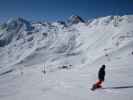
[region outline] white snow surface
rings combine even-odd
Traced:
[[[49,23],[47,22],[41,22],[31,23],[25,20],[20,18],[14,19],[9,20],[7,23],[0,26],[0,100],[132,100],[133,98],[133,71],[133,60],[133,53],[133,15],[127,15],[123,16],[110,16],[98,18],[84,22],[80,22],[76,24],[68,25],[68,26],[58,22]],[[106,77],[105,81],[103,85],[103,89],[99,89],[95,91],[90,90],[91,86],[96,82],[97,78],[97,73],[102,64],[106,64]],[[43,73],[44,67],[45,66],[46,73]],[[62,66],[68,66],[68,68],[62,68]]]

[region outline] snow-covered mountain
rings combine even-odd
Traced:
[[[127,15],[123,16],[110,16],[93,19],[94,20],[85,21],[81,18],[78,16],[73,16],[69,18],[69,22],[55,22],[51,23],[45,22],[35,22],[33,23],[21,18],[17,18],[11,19],[5,23],[0,26],[0,67],[3,68],[7,66],[11,66],[15,64],[22,63],[29,64],[27,63],[34,64],[43,63],[50,62],[49,61],[53,63],[59,61],[59,64],[64,64],[68,62],[70,63],[71,59],[75,60],[74,59],[78,57],[78,62],[77,59],[76,59],[75,64],[79,64],[91,62],[101,56],[105,55],[105,53],[110,53],[127,45],[128,45],[133,42],[133,27],[132,29],[133,23],[133,15]],[[63,58],[62,57],[66,60],[62,62],[59,60]],[[57,56],[52,56],[55,55]]]
[[[133,15],[125,15],[123,16],[109,16],[97,18],[89,20],[85,20],[78,16],[72,16],[65,22],[61,21],[53,22],[31,22],[26,20],[22,18],[14,18],[0,25],[0,74],[1,76],[11,71],[23,68],[26,69],[26,66],[38,66],[36,65],[43,66],[45,65],[48,71],[58,70],[62,66],[67,66],[71,65],[72,68],[80,68],[84,69],[84,73],[88,73],[85,70],[87,66],[92,65],[95,66],[100,63],[107,63],[110,65],[116,64],[116,60],[110,60],[113,58],[118,58],[120,63],[121,62],[128,64],[132,62],[125,61],[120,59],[122,57],[126,57],[133,52]],[[131,57],[125,58],[126,59],[133,58]],[[68,99],[71,100],[77,100],[75,99]],[[19,100],[25,100],[24,98]],[[57,100],[63,100],[62,98]],[[89,100],[87,99],[81,99],[84,100]],[[24,76],[27,77],[27,75]],[[51,99],[46,99],[49,100]],[[103,100],[105,99],[100,99]],[[126,99],[129,100],[131,99]]]

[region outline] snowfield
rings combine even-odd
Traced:
[[[133,15],[125,15],[123,16],[110,16],[93,19],[88,21],[84,21],[83,19],[78,16],[72,16],[68,22],[55,22],[51,23],[47,22],[30,22],[20,18],[11,19],[7,22],[0,25],[0,100],[132,100],[133,96],[133,78],[132,80],[133,75],[132,70],[133,72],[133,60],[132,62],[133,56]],[[106,64],[106,78],[102,88],[95,91],[90,90],[91,86],[96,82],[97,78],[97,73],[102,64]],[[42,72],[45,68],[46,73]]]

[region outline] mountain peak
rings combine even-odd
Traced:
[[[76,15],[72,15],[68,20],[68,23],[73,24],[77,24],[81,22],[82,23],[86,22],[81,18],[81,17]]]
[[[25,26],[25,29],[31,29],[31,27],[30,22],[21,17],[15,17],[17,18],[12,18],[7,21],[7,23],[6,23],[9,29],[14,29],[18,27]]]
[[[10,18],[7,22],[7,24],[14,22],[24,22],[25,23],[26,22],[27,24],[28,21],[21,17],[16,17],[14,18]]]

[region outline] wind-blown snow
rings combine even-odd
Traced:
[[[44,100],[42,99],[51,100],[108,100],[131,100],[132,96],[133,89],[132,70],[132,61],[133,57],[132,53],[133,49],[133,15],[127,15],[123,16],[111,16],[103,17],[87,21],[86,22],[80,19],[80,17],[71,17],[68,24],[64,22],[55,22],[51,23],[45,22],[40,22],[32,23],[25,20],[21,18],[12,19],[5,23],[0,26],[0,84],[0,99],[5,100]],[[96,81],[97,77],[97,73],[98,69],[102,64],[107,64],[106,75],[106,80],[103,86],[106,89],[97,90],[94,92],[90,91],[91,85]],[[42,73],[45,64],[46,74]],[[68,66],[68,69],[63,69],[62,66]],[[121,88],[114,88],[119,87]]]

